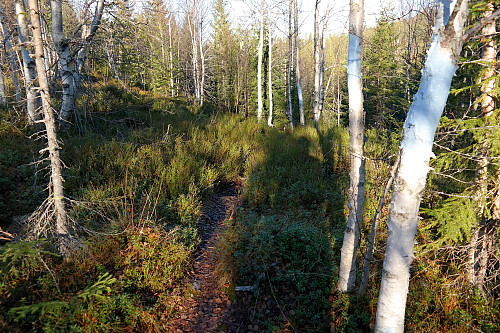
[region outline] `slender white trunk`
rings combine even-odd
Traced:
[[[15,100],[20,101],[22,96],[21,95],[21,88],[17,72],[17,67],[16,56],[10,40],[10,36],[7,30],[3,15],[1,8],[0,9],[0,26],[2,30],[1,38],[2,38],[1,42],[4,44],[9,61],[11,69],[12,74],[12,78],[15,90]]]
[[[295,50],[296,60],[295,64],[296,68],[296,80],[298,100],[299,107],[300,125],[305,126],[305,119],[303,102],[303,98],[301,86],[300,58],[300,42],[298,26],[298,0],[294,0],[294,24],[295,46]]]
[[[268,41],[269,45],[268,54],[268,89],[269,107],[268,126],[273,126],[273,102],[272,79],[272,27],[271,20],[270,20],[268,30]],[[270,5],[268,8],[268,14],[269,20],[271,17]]]
[[[6,106],[7,104],[7,100],[6,89],[5,84],[3,71],[0,65],[0,106]]]
[[[50,162],[51,164],[51,193],[53,198],[56,220],[56,228],[59,245],[59,250],[62,255],[67,258],[69,254],[69,234],[67,224],[67,215],[63,200],[64,194],[61,162],[59,156],[59,147],[54,116],[52,109],[48,84],[42,59],[43,53],[43,46],[42,35],[38,4],[38,0],[29,0],[29,6],[30,6],[33,36],[33,41],[35,48],[35,60],[44,117],[44,123],[46,128],[47,142]]]
[[[323,22],[323,26],[320,38],[321,50],[320,76],[320,94],[318,112],[318,122],[320,118],[323,111],[325,96],[325,86],[324,82],[325,70],[325,36],[327,24],[326,17]]]
[[[173,97],[175,94],[174,88],[173,69],[173,65],[172,46],[172,33],[171,26],[172,14],[170,14],[169,19],[168,25],[169,33],[169,62],[170,72],[169,74],[170,82],[171,96]]]
[[[192,24],[189,14],[188,17],[188,24],[190,32],[191,37],[192,51],[193,75],[194,86],[195,94],[195,98],[196,104],[200,104],[199,76],[198,53],[198,47],[196,35],[196,30],[195,32],[196,27],[194,21]]]
[[[199,91],[200,99],[200,105],[203,105],[204,101],[204,93],[205,71],[205,59],[203,47],[203,27],[202,18],[198,18],[200,19],[199,28],[199,47],[200,53],[201,69],[199,83],[199,87],[200,93]]]
[[[398,153],[396,160],[393,165],[390,172],[389,178],[387,181],[377,207],[372,223],[370,237],[364,259],[362,275],[362,280],[358,291],[358,295],[362,295],[365,291],[368,283],[369,278],[370,268],[377,232],[379,217],[387,198],[387,196],[392,185],[400,160],[400,154]]]
[[[260,32],[259,36],[258,57],[257,80],[258,100],[258,104],[257,119],[259,123],[261,119],[263,111],[262,88],[262,67],[263,55],[264,33],[264,3],[265,2],[261,1],[261,11]]]
[[[320,90],[320,80],[321,82],[320,75],[320,47],[319,42],[320,44],[319,37],[319,8],[320,0],[316,0],[315,6],[314,23],[314,61],[315,65],[314,70],[314,95],[313,116],[313,120],[316,124],[319,120],[319,112]]]
[[[356,255],[359,238],[360,230],[363,220],[364,205],[365,197],[364,193],[365,171],[364,148],[364,118],[361,67],[361,60],[362,48],[361,44],[364,9],[364,0],[350,0],[350,7],[348,63],[347,67],[348,83],[349,105],[350,162],[350,197],[348,206],[349,210],[347,225],[344,234],[343,245],[341,251],[341,256],[339,276],[338,289],[343,292],[350,292],[354,286],[356,274]]]
[[[59,116],[61,120],[68,121],[75,108],[75,103],[76,91],[75,86],[74,71],[72,67],[73,60],[70,50],[70,39],[65,38],[63,29],[62,0],[51,0],[52,30],[52,37],[56,51],[58,55],[61,68],[62,94],[62,102]]]
[[[289,46],[288,53],[287,76],[287,82],[286,84],[287,88],[286,92],[287,110],[287,115],[290,129],[293,129],[293,109],[291,91],[291,78],[293,63],[293,54],[292,56],[293,49],[292,40],[293,36],[292,29],[292,0],[289,0],[289,31],[288,38]]]
[[[77,54],[76,65],[74,76],[75,84],[77,91],[81,85],[81,75],[82,75],[85,63],[87,50],[100,25],[103,13],[104,7],[104,0],[99,0],[96,5],[96,6],[93,20],[89,28],[86,24],[82,29],[82,41],[83,45],[80,49]],[[76,99],[76,93],[75,96]]]
[[[481,98],[481,105],[483,116],[488,116],[492,114],[495,109],[495,103],[494,96],[496,81],[494,77],[496,73],[496,56],[497,52],[496,47],[496,42],[493,37],[496,33],[496,26],[494,21],[485,26],[482,30],[483,42],[487,42],[484,48],[482,57],[486,70],[483,75],[483,81],[487,81],[481,86],[481,91],[483,95]],[[489,16],[493,13],[494,7],[492,1],[487,5],[488,9],[484,14],[485,18]]]
[[[20,0],[16,0],[15,4],[15,8],[18,26],[17,27],[22,57],[22,61],[24,69],[25,88],[26,94],[28,119],[30,123],[32,123],[41,119],[41,115],[38,111],[39,104],[38,95],[35,87],[36,71],[36,66],[34,61],[26,48],[28,41],[29,32],[28,29],[28,24],[26,19],[27,15],[26,10],[24,6],[24,2]]]
[[[408,290],[411,263],[414,257],[414,238],[417,230],[419,207],[429,168],[429,159],[433,156],[432,149],[434,136],[450,90],[451,82],[456,70],[459,56],[463,43],[463,30],[468,11],[468,0],[450,1],[440,0],[438,4],[436,20],[433,36],[422,73],[421,82],[404,124],[403,137],[401,144],[401,160],[399,170],[394,183],[387,227],[387,241],[377,310],[375,332],[403,332],[406,302]]]

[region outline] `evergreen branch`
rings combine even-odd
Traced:
[[[464,44],[466,43],[473,37],[485,26],[491,22],[496,20],[500,15],[500,9],[498,9],[490,15],[486,17],[484,17],[471,28],[463,35],[462,40]]]

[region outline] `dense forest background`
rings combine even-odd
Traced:
[[[111,331],[170,331],[170,323],[182,314],[184,301],[202,292],[190,281],[192,262],[198,258],[203,231],[199,222],[207,203],[229,188],[237,192],[238,205],[224,221],[216,247],[215,273],[220,287],[234,303],[244,302],[249,308],[243,331],[282,332],[371,332],[374,327],[384,256],[390,193],[383,192],[397,159],[403,124],[420,82],[437,12],[435,0],[409,0],[383,3],[375,26],[363,29],[362,77],[365,119],[366,200],[357,250],[358,267],[356,290],[347,294],[337,290],[340,254],[349,208],[349,107],[347,77],[348,33],[329,29],[341,9],[325,1],[316,0],[315,32],[303,33],[303,12],[298,1],[247,1],[249,22],[239,22],[229,15],[225,0],[71,1],[1,0],[0,147],[0,331],[14,332]],[[499,248],[500,189],[497,64],[498,22],[493,21],[493,32],[480,31],[464,45],[446,107],[435,137],[431,167],[422,200],[405,317],[406,332],[495,332],[500,329]],[[470,1],[467,27],[500,8],[498,1]],[[375,231],[370,272],[361,269]],[[225,324],[205,331],[231,331]],[[363,276],[368,278],[365,290],[357,291]],[[494,47],[494,58],[485,58],[487,47]],[[255,286],[250,292],[235,291],[241,286]],[[56,159],[61,161],[58,178]]]

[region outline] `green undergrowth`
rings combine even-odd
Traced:
[[[24,332],[29,331],[65,332],[165,331],[167,323],[176,313],[178,304],[193,291],[182,288],[199,238],[197,224],[204,200],[229,183],[240,183],[241,206],[226,223],[227,227],[216,247],[218,256],[217,271],[221,286],[235,298],[241,297],[236,286],[250,286],[255,289],[250,299],[252,308],[251,324],[269,332],[368,332],[373,328],[383,255],[387,207],[383,210],[367,293],[363,296],[339,294],[335,289],[347,207],[349,180],[348,132],[344,127],[308,126],[283,131],[234,114],[221,113],[209,104],[200,108],[190,105],[182,98],[170,99],[145,93],[137,89],[128,91],[111,82],[104,85],[96,81],[92,92],[82,97],[84,101],[72,127],[61,130],[66,195],[72,231],[78,239],[69,262],[61,259],[52,240],[7,242],[0,247],[0,331]],[[423,251],[417,257],[412,273],[406,322],[408,332],[457,331],[473,327],[489,333],[498,330],[498,302],[443,277],[458,274],[459,268],[443,263],[442,256]],[[0,196],[0,219],[4,228],[16,217],[32,212],[44,199],[47,182],[43,171],[48,163],[32,164],[43,144],[29,139],[33,131],[20,121],[12,110],[1,110],[0,139],[0,192],[9,194]],[[366,134],[367,173],[365,222],[358,257],[362,261],[371,221],[397,150],[398,133],[383,134],[370,129]],[[20,233],[21,224],[14,223],[14,231]]]

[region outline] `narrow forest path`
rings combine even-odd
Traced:
[[[239,185],[231,184],[225,186],[210,198],[204,201],[202,215],[198,221],[198,225],[201,241],[195,253],[191,275],[186,283],[191,285],[194,291],[184,300],[183,304],[178,305],[176,317],[171,320],[167,327],[168,332],[247,332],[248,314],[245,308],[245,298],[241,299],[241,302],[231,301],[229,295],[219,287],[218,279],[215,273],[216,261],[217,261],[215,247],[225,227],[224,222],[235,210],[238,204],[238,195]]]

